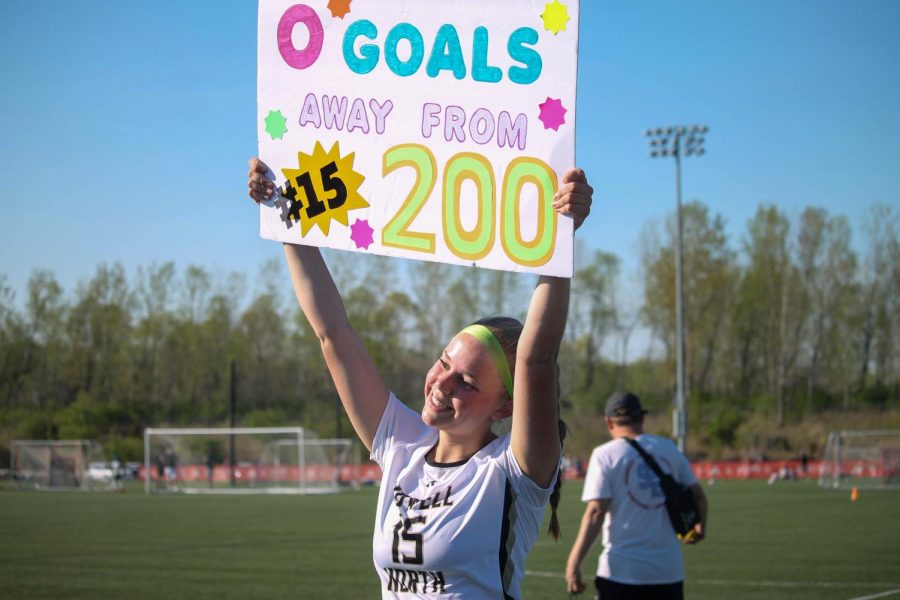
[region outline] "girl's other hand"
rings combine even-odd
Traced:
[[[592,201],[593,188],[588,184],[586,176],[583,170],[579,168],[574,168],[567,171],[562,178],[563,185],[559,188],[554,197],[554,208],[559,213],[571,216],[574,221],[574,230],[578,229],[590,213]]]
[[[261,161],[257,156],[249,160],[250,169],[248,175],[248,195],[257,203],[270,199],[274,195],[275,183],[266,176],[270,171],[267,165]]]

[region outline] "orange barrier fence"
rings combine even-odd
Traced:
[[[239,464],[234,467],[234,479],[241,482],[300,481],[300,467],[293,465],[276,466],[272,465],[259,466],[250,464]],[[175,479],[182,482],[195,482],[210,481],[218,483],[231,481],[229,465],[214,465],[211,471],[204,465],[189,464],[177,466]],[[379,481],[381,477],[380,468],[373,462],[359,465],[343,465],[340,469],[339,481],[351,482]],[[304,467],[306,480],[329,481],[335,479],[336,467],[332,465],[321,465],[311,464]],[[165,470],[161,474],[156,467],[151,467],[150,476],[153,481],[166,479]],[[144,480],[145,470],[142,465],[137,472],[137,479]]]
[[[786,461],[707,461],[691,463],[692,469],[699,480],[722,479],[768,479],[773,476],[796,478],[819,478],[824,468],[832,469],[835,465],[818,461],[808,461],[805,466],[801,460]],[[299,466],[276,466],[236,465],[235,470],[235,479],[242,482],[299,481]],[[211,476],[205,465],[184,465],[177,468],[177,479],[184,482],[201,481],[226,482],[230,481],[228,465],[214,465]],[[841,474],[856,477],[881,478],[892,473],[896,468],[881,461],[845,461],[841,466]],[[345,465],[341,467],[339,482],[376,482],[381,480],[381,470],[375,463],[367,462],[359,465]],[[336,467],[330,465],[305,465],[306,480],[333,480]],[[564,472],[564,479],[581,479],[585,476],[583,470],[570,465]],[[151,468],[151,480],[163,480],[165,476],[159,475],[156,468]],[[143,481],[144,471],[143,465],[138,472],[137,478]]]

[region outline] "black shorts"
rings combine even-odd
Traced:
[[[640,585],[624,584],[596,576],[595,581],[599,600],[683,600],[683,581],[670,584]]]

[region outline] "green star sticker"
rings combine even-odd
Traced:
[[[286,119],[282,114],[280,110],[276,111],[270,111],[265,119],[265,131],[270,135],[271,139],[282,139],[285,132],[287,132],[286,123]]]

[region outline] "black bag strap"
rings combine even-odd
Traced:
[[[645,462],[661,481],[665,481],[666,477],[671,477],[663,472],[653,457],[635,440],[624,436],[625,441],[635,449],[641,456]]]

